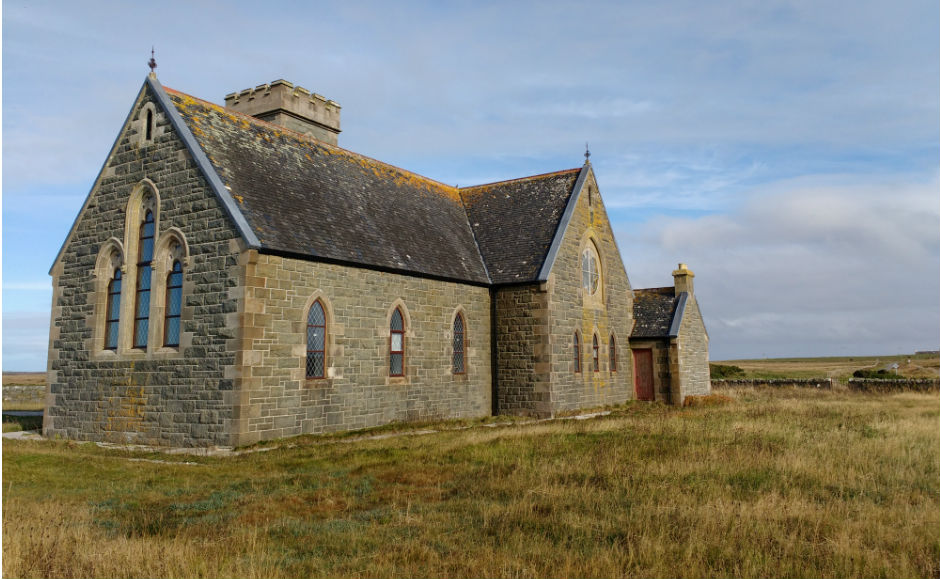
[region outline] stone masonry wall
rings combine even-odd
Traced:
[[[686,396],[710,394],[711,390],[710,371],[708,359],[708,341],[703,320],[694,295],[690,295],[676,341],[678,346],[678,372],[681,391],[680,398],[672,400],[676,404],[682,404]]]
[[[550,375],[550,357],[548,329],[548,293],[537,284],[500,288],[496,293],[497,356],[499,397],[498,412],[504,414],[539,416],[552,416],[552,405]]]
[[[246,281],[244,311],[230,314],[232,324],[243,326],[242,337],[231,346],[237,353],[237,366],[229,376],[235,381],[234,429],[236,445],[293,435],[366,428],[395,421],[485,416],[491,413],[490,305],[489,289],[331,264],[310,262],[264,254],[251,250],[241,256]],[[317,297],[324,305],[327,317],[326,378],[307,380],[305,370],[307,313]],[[389,319],[396,305],[401,305],[405,320],[405,377],[389,377]],[[456,376],[452,371],[453,320],[458,309],[464,313],[467,373]]]
[[[548,281],[552,400],[555,412],[623,402],[634,397],[629,337],[633,323],[632,290],[592,172],[585,184],[559,250]],[[601,289],[593,296],[583,296],[581,258],[582,252],[589,243],[594,243],[601,262]],[[573,336],[577,329],[581,334],[581,373],[573,372]],[[612,332],[617,342],[617,369],[611,372],[609,343]],[[599,372],[593,371],[592,338],[596,331],[599,341]]]
[[[234,355],[226,350],[226,341],[237,334],[233,326],[226,324],[226,313],[237,310],[237,297],[233,292],[238,277],[236,233],[182,142],[177,138],[166,116],[157,108],[152,143],[141,142],[142,123],[135,119],[140,108],[154,101],[147,89],[120,137],[113,155],[109,158],[59,262],[53,267],[53,311],[51,323],[44,435],[71,439],[187,446],[226,445],[230,443],[226,425],[231,416],[224,397],[232,389],[232,380],[223,379],[223,371],[234,363]],[[182,336],[180,348],[161,348],[151,340],[147,351],[122,346],[117,352],[104,350],[102,328],[96,329],[102,282],[95,277],[96,260],[102,245],[112,236],[126,244],[125,213],[132,190],[145,178],[153,181],[159,194],[157,245],[171,226],[183,233],[190,249],[183,280]],[[134,277],[128,273],[123,282],[122,303],[134,302]],[[133,321],[122,310],[121,333],[131,332]],[[138,256],[125,256],[125,267]],[[162,314],[162,310],[151,309],[151,318]],[[154,274],[153,288],[160,287]]]

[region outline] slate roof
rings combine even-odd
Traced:
[[[661,338],[670,337],[670,332],[679,299],[675,294],[675,287],[663,287],[659,288],[634,289],[634,314],[635,324],[630,338]]]
[[[488,278],[457,189],[279,127],[166,88],[168,96],[195,137],[259,241],[261,249],[324,260],[364,265],[449,279],[488,284]]]
[[[244,217],[249,233],[257,237],[259,249],[303,258],[352,264],[486,285],[535,281],[555,236],[580,169],[460,189],[421,176],[185,94],[166,87],[167,96],[231,196],[236,220]]]
[[[553,173],[473,187],[461,188],[460,193],[480,251],[485,261],[492,281],[497,284],[530,281],[536,278],[547,254],[581,169],[571,169]]]

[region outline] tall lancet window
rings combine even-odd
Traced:
[[[405,346],[404,342],[405,334],[403,317],[400,308],[396,308],[391,318],[390,327],[390,341],[389,372],[389,376],[404,376],[404,356]]]
[[[171,347],[178,347],[180,339],[180,328],[183,276],[182,266],[180,260],[175,260],[173,264],[172,269],[167,276],[164,328],[164,346]]]
[[[133,348],[146,348],[148,340],[152,264],[154,245],[155,224],[153,213],[148,209],[141,224],[139,234],[135,315]]]
[[[115,268],[113,276],[108,285],[107,306],[105,329],[105,349],[112,350],[117,350],[120,319],[120,309],[122,278],[122,274],[120,268]]]
[[[318,298],[311,307],[308,314],[307,329],[307,343],[306,378],[325,378],[325,373],[326,317],[322,304]]]
[[[465,345],[464,320],[462,315],[459,312],[454,319],[453,330],[453,374],[465,374],[465,359],[464,361]]]

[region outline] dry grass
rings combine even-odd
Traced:
[[[4,386],[11,385],[38,386],[45,386],[47,376],[46,372],[2,372],[2,382]]]
[[[376,576],[469,577],[698,576],[937,577],[940,571],[940,405],[936,396],[910,393],[878,396],[852,393],[785,390],[766,392],[744,389],[719,404],[679,408],[631,403],[603,418],[441,432],[436,434],[344,443],[313,437],[290,440],[296,446],[229,458],[140,455],[66,443],[6,441],[3,446],[3,572],[6,577],[167,577]],[[149,458],[166,462],[130,462],[130,458]]]

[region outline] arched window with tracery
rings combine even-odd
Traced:
[[[164,328],[164,346],[171,347],[178,347],[180,338],[180,327],[182,296],[183,274],[182,263],[178,260],[174,260],[171,271],[167,274]]]
[[[114,270],[113,275],[108,285],[107,296],[107,307],[105,323],[105,349],[112,350],[117,350],[118,342],[120,319],[120,308],[122,281],[122,274],[119,267]]]
[[[462,314],[458,313],[455,317],[453,327],[453,374],[465,374],[465,326]]]
[[[595,295],[598,291],[600,279],[599,259],[593,245],[589,245],[582,253],[582,286],[586,296]]]
[[[139,230],[136,295],[133,348],[146,348],[148,340],[151,284],[155,229],[155,223],[152,211],[147,210]]]
[[[396,308],[391,318],[390,325],[389,376],[404,376],[404,371],[405,337],[404,319],[400,308]]]
[[[611,333],[610,338],[609,352],[610,358],[610,372],[617,372],[617,350],[615,338]]]
[[[575,331],[573,339],[573,351],[574,373],[581,373],[581,363],[580,356],[581,352],[580,339],[579,333]]]
[[[600,368],[599,361],[599,343],[598,338],[596,333],[593,336],[592,351],[593,371],[598,372]]]
[[[307,323],[307,341],[306,378],[325,378],[325,361],[327,324],[325,311],[321,302],[318,298],[309,309]]]

